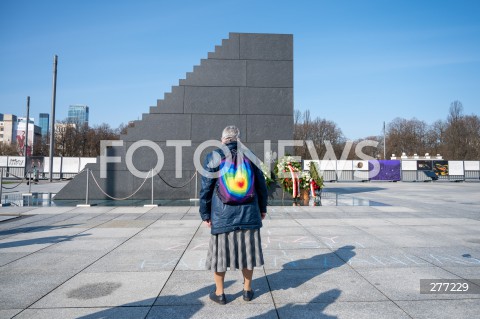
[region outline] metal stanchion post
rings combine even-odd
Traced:
[[[27,192],[31,194],[31,190],[32,178],[32,173],[33,172],[29,171],[29,192]]]
[[[10,206],[10,203],[2,203],[2,192],[3,184],[2,186],[3,182],[3,168],[1,168],[0,171],[0,207],[3,207]]]
[[[30,197],[32,196],[31,187],[32,180],[31,177],[31,171],[29,171],[28,174],[24,174],[29,177],[26,178],[28,178],[27,182],[29,186],[28,191],[28,193],[23,193],[22,196],[25,197]]]
[[[152,168],[150,172],[151,172],[151,204],[145,204],[144,207],[158,207],[158,205],[156,204],[154,204],[154,169]]]
[[[87,176],[86,177],[86,197],[85,204],[78,204],[77,207],[91,207],[91,205],[89,203],[89,170],[87,167],[86,172]]]
[[[200,200],[198,198],[198,171],[196,171],[195,174],[195,198],[190,198],[190,201],[196,201]]]

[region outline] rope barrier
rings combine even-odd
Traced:
[[[199,172],[195,172],[194,174],[189,181],[184,184],[185,185],[179,186],[174,186],[170,184],[163,179],[159,173],[157,173],[157,177],[158,175],[160,179],[168,186],[172,188],[182,188],[188,185],[193,179],[197,174]]]
[[[25,177],[21,179],[19,183],[18,181],[18,184],[13,187],[6,187],[2,185],[1,187],[4,189],[14,189],[22,184],[25,179]],[[18,178],[18,177],[12,174],[9,175],[13,175],[13,176]]]
[[[147,180],[150,174],[150,170],[146,177],[145,179],[136,191],[132,194],[126,197],[122,198],[117,198],[109,195],[101,188],[91,170],[90,173],[95,183],[99,189],[103,194],[111,199],[116,200],[125,200],[130,198],[133,196],[140,190]]]
[[[149,172],[142,183],[131,195],[121,198],[114,197],[105,192],[99,184],[94,175],[92,171],[90,171],[90,175],[91,175],[94,181],[94,182],[103,195],[104,195],[113,200],[126,200],[134,196],[143,186],[146,182],[152,173],[152,178],[153,176],[153,170],[150,170]],[[182,188],[188,185],[193,179],[197,174],[199,172],[195,172],[188,182],[187,181],[184,185],[178,186],[176,186],[172,185],[165,181],[159,173],[157,173],[157,176],[168,186],[172,188]],[[85,169],[76,174],[78,175],[85,171]],[[87,173],[88,175],[88,171],[87,169]],[[152,186],[153,188],[153,183]]]

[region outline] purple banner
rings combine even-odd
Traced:
[[[391,181],[401,181],[401,160],[378,160],[380,167],[379,173],[374,177],[373,172],[374,165],[371,159],[369,162],[369,176],[370,180]]]

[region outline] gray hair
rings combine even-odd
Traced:
[[[233,142],[238,140],[240,136],[240,132],[238,128],[235,126],[231,125],[226,127],[225,128],[222,133],[222,142],[227,143]]]

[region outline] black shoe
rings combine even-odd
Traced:
[[[253,290],[248,291],[244,290],[243,291],[243,300],[246,301],[251,301],[253,297],[254,294]]]
[[[215,291],[213,292],[211,292],[209,296],[211,300],[219,304],[224,305],[226,304],[226,299],[225,294],[219,295],[221,296],[216,295]]]

